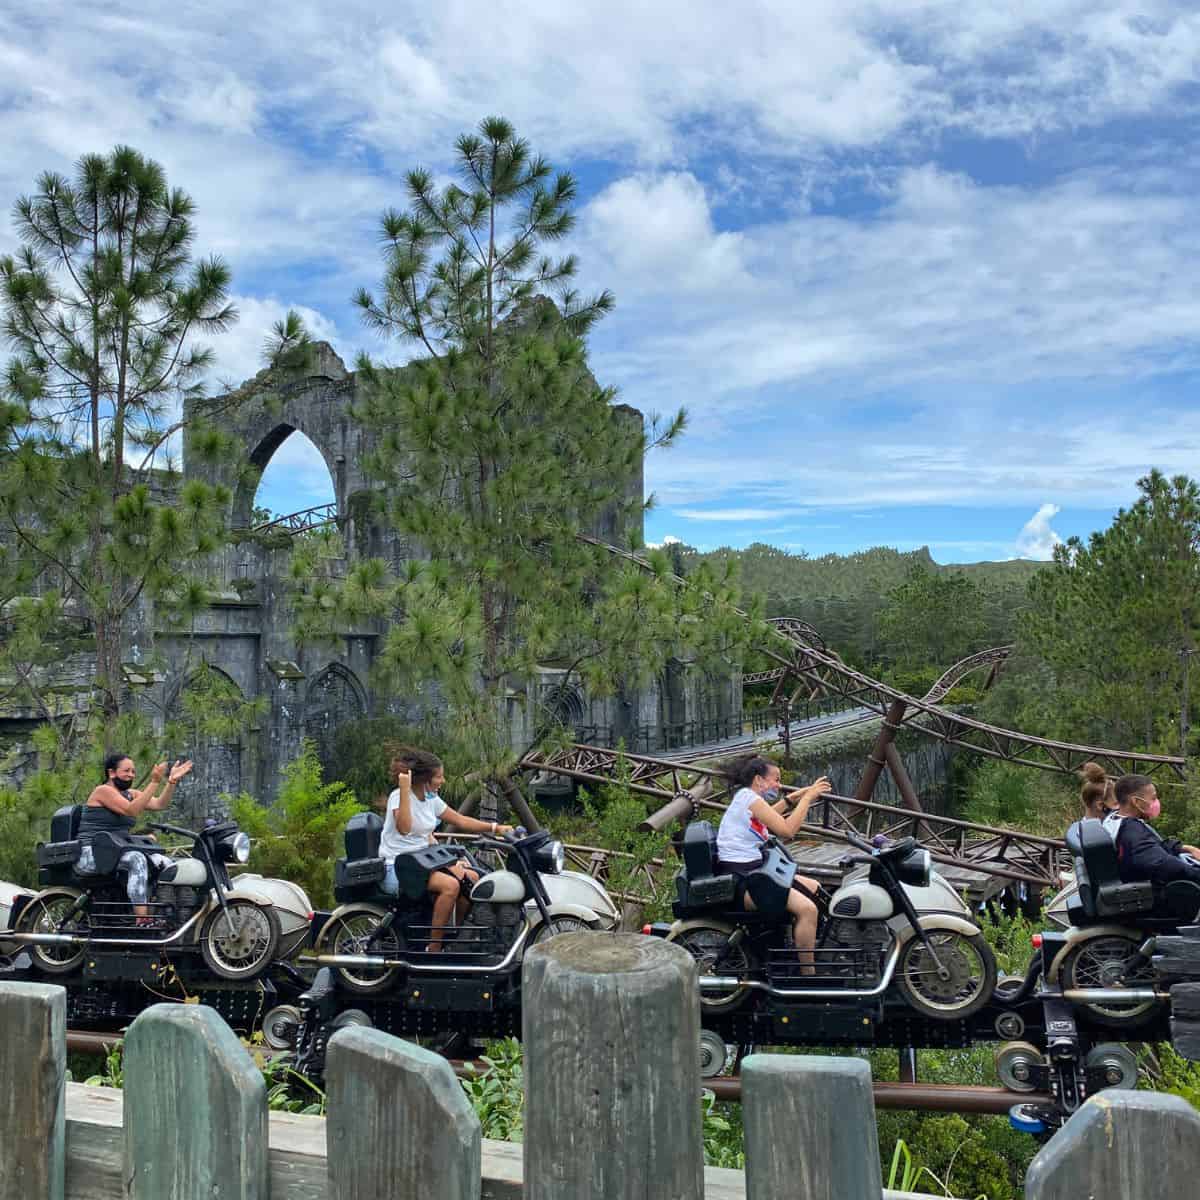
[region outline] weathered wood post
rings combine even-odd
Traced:
[[[693,958],[676,945],[638,935],[585,933],[562,934],[531,950],[524,959],[522,1018],[526,1096],[524,1171],[526,1200],[702,1200],[704,1189],[699,1070],[699,1002]]]
[[[759,1054],[748,1056],[742,1064],[742,1090],[745,1136],[747,1200],[771,1200],[792,1195],[800,1200],[881,1200],[882,1185],[870,1067],[864,1060],[854,1058]]]
[[[62,1200],[64,1192],[65,1153],[66,993],[62,987],[28,983],[0,983],[0,1192],[0,1200]]]
[[[1194,1200],[1200,1169],[1200,1116],[1183,1098],[1161,1093],[1108,1090],[1090,1098],[1035,1157],[1026,1178],[1026,1200],[1079,1200],[1086,1197],[1096,1200]]]
[[[156,1004],[138,1016],[130,1028],[124,1047],[124,1135],[126,1200],[268,1200],[268,1119],[265,1081],[236,1035],[215,1010],[206,1006]]]
[[[481,1189],[481,1125],[447,1060],[421,1047],[373,1029],[352,1027],[336,1032],[329,1042],[326,1065],[329,1200],[371,1200],[375,1198],[435,1196],[440,1200],[478,1200]]]

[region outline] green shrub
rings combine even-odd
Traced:
[[[313,742],[305,740],[300,756],[284,768],[282,785],[274,805],[266,808],[244,792],[230,803],[233,817],[253,841],[250,869],[263,875],[287,879],[303,887],[316,907],[332,907],[333,862],[342,853],[342,831],[348,819],[363,808],[343,782],[322,783],[322,769]]]

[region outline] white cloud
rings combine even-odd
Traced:
[[[685,544],[683,540],[673,535],[666,534],[660,542],[654,542],[646,543],[648,549],[660,549],[672,545],[681,545]]]
[[[1053,503],[1043,503],[1038,510],[1025,524],[1017,535],[1016,548],[1019,557],[1045,561],[1052,558],[1055,546],[1062,542],[1062,538],[1051,528],[1050,521],[1061,509]]]
[[[771,508],[747,507],[705,510],[681,508],[673,510],[675,515],[691,520],[726,522],[748,522],[768,520],[785,515],[798,515],[806,511],[785,506]]]

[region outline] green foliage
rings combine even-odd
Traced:
[[[1052,837],[1061,837],[1068,825],[1082,814],[1079,797],[1079,783],[1071,778],[1035,771],[1016,765],[994,760],[973,764],[966,781],[964,803],[960,814],[962,819],[989,825],[1004,826]]]
[[[31,889],[37,886],[36,843],[48,840],[50,817],[60,805],[69,802],[68,782],[60,773],[40,771],[29,778],[21,789],[0,786],[0,879]]]
[[[259,874],[291,880],[303,887],[315,906],[332,907],[333,861],[341,855],[341,836],[345,823],[361,808],[352,791],[342,782],[323,783],[321,766],[314,744],[306,739],[301,754],[285,767],[281,786],[275,804],[267,809],[245,792],[233,799],[231,807],[234,818],[251,838],[254,846],[250,867]]]
[[[15,208],[20,249],[0,260],[0,297],[6,338],[15,348],[0,395],[0,544],[0,604],[25,596],[4,611],[10,623],[0,668],[17,682],[17,695],[51,719],[44,697],[55,680],[56,650],[38,646],[38,634],[83,620],[95,638],[97,702],[109,717],[121,711],[125,614],[143,598],[169,597],[179,609],[193,605],[203,592],[194,592],[183,571],[219,547],[228,492],[192,480],[172,503],[163,496],[168,442],[181,427],[172,406],[195,396],[213,356],[197,339],[226,330],[237,317],[228,297],[229,270],[216,258],[192,262],[194,204],[182,190],[169,188],[161,167],[129,147],[119,146],[109,154],[82,157],[72,179],[46,172]]]
[[[638,831],[638,825],[646,816],[646,800],[629,790],[629,767],[622,755],[612,782],[599,788],[594,799],[584,790],[580,794],[589,823],[587,834],[600,846],[620,853],[610,859],[605,886],[612,895],[645,897],[647,902],[643,907],[643,919],[656,920],[669,916],[677,863],[670,854],[670,837],[668,832],[646,833]]]
[[[1179,753],[1182,710],[1193,707],[1200,688],[1200,670],[1191,670],[1191,652],[1197,648],[1200,623],[1200,488],[1184,475],[1168,479],[1154,470],[1138,482],[1139,498],[1129,509],[1121,509],[1108,529],[1092,534],[1086,543],[1075,537],[1056,549],[1053,563],[1034,576],[1019,635],[1027,658],[1019,701],[1006,700],[1025,730],[1095,744]]]
[[[468,1063],[471,1074],[460,1081],[481,1123],[483,1137],[520,1143],[523,1139],[523,1074],[521,1045],[514,1037],[490,1043],[487,1055],[482,1056],[483,1071]]]
[[[935,664],[949,665],[982,648],[986,625],[983,612],[983,594],[979,587],[963,574],[933,572],[923,565],[915,565],[903,583],[889,592],[879,618],[880,632],[890,659],[908,670]]]
[[[613,303],[607,292],[585,300],[572,288],[576,260],[547,253],[572,228],[575,185],[569,174],[554,174],[504,120],[491,117],[457,142],[458,183],[438,189],[424,170],[407,174],[408,211],[383,214],[384,276],[378,294],[361,293],[356,300],[369,327],[421,346],[427,356],[400,371],[360,362],[358,418],[377,441],[363,467],[380,486],[370,496],[389,527],[421,550],[397,570],[379,560],[359,561],[342,581],[315,574],[304,563],[293,572],[300,637],[333,636],[353,622],[375,617],[388,625],[376,668],[381,685],[410,696],[435,683],[485,779],[502,778],[511,770],[509,703],[521,703],[538,665],[559,665],[597,695],[644,684],[674,655],[695,662],[697,671],[739,656],[747,631],[728,609],[737,591],[733,573],[708,568],[682,588],[671,580],[669,555],[653,552],[650,571],[612,556],[578,536],[603,529],[609,540],[629,542],[644,503],[637,480],[644,455],[671,443],[684,426],[684,415],[646,425],[590,376],[583,337]],[[549,726],[553,714],[534,713],[535,726]]]
[[[744,1131],[741,1105],[717,1101],[713,1092],[704,1089],[701,1095],[703,1149],[706,1166],[743,1170],[745,1166]]]
[[[1164,1044],[1143,1048],[1140,1064],[1139,1087],[1173,1094],[1181,1097],[1200,1111],[1200,1064],[1183,1058],[1168,1044]]]

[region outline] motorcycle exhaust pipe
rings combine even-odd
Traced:
[[[1156,991],[1152,988],[1082,988],[1080,989],[1067,989],[1062,992],[1063,999],[1073,1004],[1165,1001],[1169,999],[1169,994]]]
[[[306,961],[314,962],[319,966],[343,967],[356,968],[374,968],[385,969],[403,967],[408,965],[405,960],[399,960],[387,959],[381,956],[323,954]]]
[[[51,945],[76,945],[85,944],[89,939],[77,935],[37,933],[11,933],[5,932],[2,940],[26,944]]]

